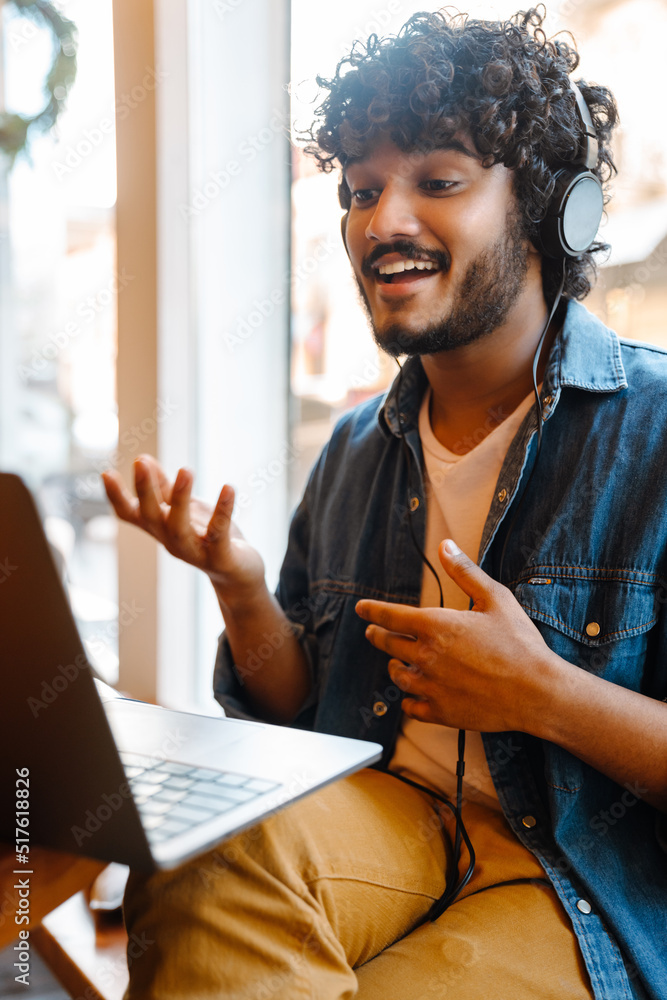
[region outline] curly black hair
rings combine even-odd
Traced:
[[[355,42],[349,55],[340,60],[333,79],[318,78],[318,85],[328,91],[307,134],[311,144],[305,147],[325,173],[362,155],[379,132],[388,131],[393,142],[405,152],[435,149],[462,131],[470,135],[486,167],[500,162],[515,172],[515,189],[524,222],[524,235],[535,243],[540,219],[544,218],[559,168],[578,162],[581,156],[581,123],[569,77],[580,63],[576,49],[561,38],[548,39],[542,27],[546,12],[542,5],[497,22],[473,19],[446,8],[436,13],[418,13],[411,17],[396,36],[380,38],[373,33],[365,43]],[[609,89],[579,80],[578,84],[591,113],[600,146],[595,170],[608,200],[608,182],[615,171],[609,140],[619,117],[615,101]],[[580,299],[588,294],[595,276],[595,255],[609,246],[596,242],[586,253],[566,261],[564,296]],[[546,301],[552,303],[562,275],[562,263],[543,256],[543,285]],[[350,192],[342,179],[340,200],[349,207]]]

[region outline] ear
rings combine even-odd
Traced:
[[[346,237],[346,232],[348,217],[349,213],[347,211],[341,218],[340,224],[341,228],[341,235],[346,252],[349,259],[349,251],[347,246]]]
[[[345,177],[342,175],[338,185],[338,198],[340,206],[345,212],[348,212],[351,206],[351,193]]]
[[[341,235],[346,252],[349,258],[349,251],[347,247],[346,236],[346,232],[350,206],[351,204],[351,194],[345,178],[342,177],[338,186],[338,197],[340,206],[345,210],[345,214],[341,218]]]

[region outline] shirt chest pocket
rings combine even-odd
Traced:
[[[312,626],[316,647],[318,660],[321,666],[326,666],[331,658],[333,648],[340,625],[345,599],[344,595],[322,589],[314,593],[311,600],[312,614]]]
[[[646,582],[611,576],[608,571],[575,570],[556,567],[520,580],[515,590],[515,596],[523,608],[538,626],[549,646],[570,662],[624,686],[638,690],[642,680],[648,633],[656,623],[661,603],[661,592],[654,581]]]
[[[616,577],[605,571],[540,567],[540,573],[521,579],[514,590],[517,600],[539,629],[550,648],[565,660],[611,682],[636,691],[642,689],[651,629],[656,624],[661,604],[661,592],[656,583]],[[565,791],[577,791],[583,781],[585,764],[554,745],[547,753],[547,781]]]

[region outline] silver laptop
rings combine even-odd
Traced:
[[[0,472],[0,658],[2,691],[0,698],[0,839],[17,845],[17,865],[32,843],[121,863],[143,871],[174,867],[306,794],[381,758],[381,747],[376,743],[233,719],[204,717],[160,708],[121,697],[95,680],[80,638],[33,499],[19,476]],[[17,816],[28,816],[28,824],[15,822]],[[13,802],[28,802],[15,810]]]

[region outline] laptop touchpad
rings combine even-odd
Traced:
[[[229,719],[225,717],[215,718],[170,710],[140,702],[122,699],[104,703],[104,709],[115,739],[118,749],[153,756],[158,759],[182,761],[217,767],[224,766],[224,760],[217,756],[229,748],[257,735],[257,730],[264,728],[262,724]]]

